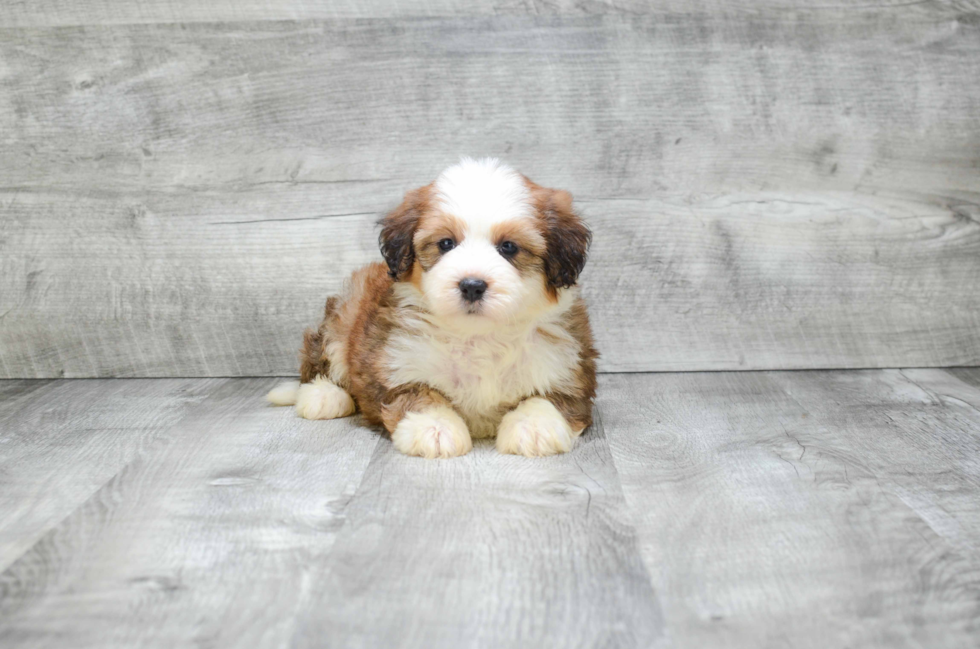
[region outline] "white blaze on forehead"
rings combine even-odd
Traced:
[[[459,163],[446,169],[435,182],[436,200],[440,209],[459,218],[467,224],[467,235],[489,237],[491,225],[499,222],[531,216],[530,195],[522,177],[511,168],[495,159],[490,158],[478,160],[463,158]]]

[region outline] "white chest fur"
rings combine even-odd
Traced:
[[[512,406],[526,397],[561,389],[571,384],[580,358],[579,345],[569,333],[558,324],[551,322],[508,328],[503,327],[488,333],[464,335],[446,331],[427,321],[398,332],[389,339],[386,352],[392,385],[419,383],[431,386],[447,396],[467,422],[474,437],[492,436],[503,414],[502,405]]]

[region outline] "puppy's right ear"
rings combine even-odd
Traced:
[[[421,217],[428,204],[429,187],[425,186],[407,193],[400,205],[378,222],[383,227],[379,236],[379,248],[389,268],[389,275],[396,280],[401,280],[411,271],[415,258],[413,237]]]

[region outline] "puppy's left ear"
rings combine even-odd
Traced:
[[[415,258],[413,239],[420,218],[428,203],[429,187],[427,186],[408,192],[405,196],[401,204],[379,221],[382,228],[379,238],[379,248],[389,268],[389,275],[397,281],[402,279],[411,271]]]
[[[550,286],[554,288],[567,288],[574,285],[585,265],[592,235],[588,228],[572,208],[572,197],[567,191],[547,189],[537,186],[532,191],[538,210],[547,244],[545,263],[545,272]]]

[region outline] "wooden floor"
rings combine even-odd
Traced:
[[[262,402],[274,379],[169,379],[0,381],[0,647],[20,647],[696,647],[975,647],[980,645],[980,369],[603,375],[595,425],[569,455],[536,460],[500,455],[485,444],[459,460],[432,461],[405,457],[355,419],[310,423]]]

